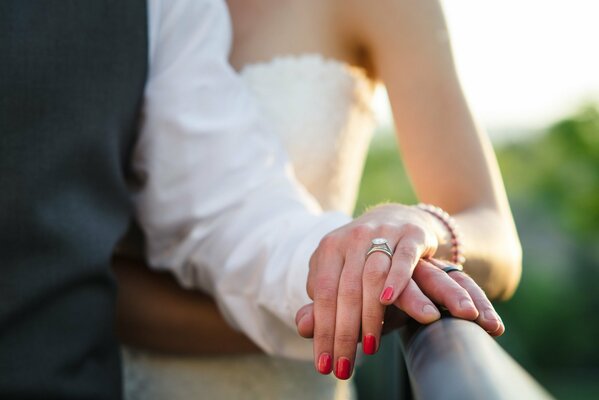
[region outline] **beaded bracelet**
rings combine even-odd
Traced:
[[[439,207],[432,205],[423,203],[419,203],[416,207],[432,215],[442,222],[447,229],[451,237],[450,241],[451,243],[451,262],[458,265],[463,265],[466,261],[464,256],[462,247],[461,234],[454,218],[452,217],[445,211]]]

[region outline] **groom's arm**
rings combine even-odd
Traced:
[[[115,256],[112,263],[114,272],[118,278],[119,286],[116,325],[119,338],[122,343],[139,348],[165,353],[189,355],[226,355],[263,353],[244,333],[233,330],[225,320],[217,308],[213,299],[199,290],[184,290],[169,272],[161,272],[149,270],[146,264],[136,257]]]
[[[285,153],[259,112],[254,100],[228,63],[231,29],[225,6],[221,0],[191,1],[161,2],[150,2],[151,49],[150,73],[145,96],[141,135],[134,154],[134,169],[142,181],[142,188],[135,196],[138,218],[146,235],[148,261],[154,268],[172,271],[184,287],[201,288],[214,296],[221,310],[230,323],[243,331],[267,352],[296,357],[311,358],[311,343],[300,338],[295,331],[294,317],[297,310],[309,301],[305,290],[310,255],[325,234],[349,221],[349,217],[341,214],[323,214],[316,203],[294,180]]]

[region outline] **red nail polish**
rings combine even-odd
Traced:
[[[363,350],[365,354],[369,354],[370,355],[375,354],[376,350],[376,339],[374,335],[368,334],[363,339]]]
[[[385,288],[381,296],[381,300],[384,301],[390,301],[393,295],[393,288],[389,286],[390,287]]]
[[[349,378],[351,374],[351,363],[349,359],[344,357],[340,357],[337,361],[336,369],[336,373],[334,374],[338,377],[336,378],[342,379],[344,380]]]
[[[330,354],[326,353],[322,353],[319,357],[317,366],[319,373],[324,374],[326,374],[325,375],[330,373],[332,369],[332,358]]]

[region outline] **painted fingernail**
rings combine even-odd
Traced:
[[[374,335],[369,334],[364,336],[363,341],[363,349],[364,353],[370,355],[375,354],[376,350],[376,339]]]
[[[461,310],[462,309],[470,309],[475,308],[475,306],[471,300],[467,299],[463,299],[459,302]]]
[[[326,374],[325,375],[330,373],[332,369],[332,358],[330,354],[326,353],[321,353],[318,360],[318,365],[317,365],[319,373],[324,374]]]
[[[344,357],[340,357],[337,361],[336,370],[335,374],[337,378],[345,380],[349,378],[351,374],[351,363],[349,359]]]
[[[437,308],[429,304],[427,304],[423,306],[422,311],[424,314],[433,315],[439,316],[440,314]]]
[[[393,295],[393,289],[390,285],[389,287],[385,288],[383,292],[382,291],[381,300],[384,301],[390,301]]]

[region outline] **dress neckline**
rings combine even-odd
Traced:
[[[319,53],[301,53],[297,54],[283,54],[274,56],[268,60],[252,62],[244,65],[239,71],[239,74],[243,76],[253,71],[273,68],[282,65],[288,65],[292,64],[301,65],[307,64],[316,65],[338,71],[353,78],[361,80],[367,83],[374,88],[374,82],[368,76],[366,70],[362,67],[352,65],[334,58],[325,56]]]

